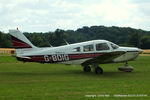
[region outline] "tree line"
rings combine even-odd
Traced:
[[[140,29],[136,29],[128,27],[118,27],[114,26],[110,27],[100,26],[93,26],[89,27],[85,26],[76,30],[63,30],[59,29],[55,30],[55,32],[36,33],[36,32],[31,33],[27,32],[24,32],[25,35],[35,46],[40,47],[56,46],[65,45],[66,43],[66,41],[71,44],[71,43],[75,43],[80,42],[92,40],[103,39],[110,41],[122,46],[131,46],[138,47],[144,49],[150,49],[150,31],[145,31]],[[13,47],[10,36],[9,34],[5,34],[2,32],[0,32],[0,48],[11,48]]]

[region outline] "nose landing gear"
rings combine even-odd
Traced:
[[[131,66],[129,66],[127,61],[126,61],[124,66],[123,67],[119,67],[118,70],[121,71],[127,72],[131,72],[135,69]]]

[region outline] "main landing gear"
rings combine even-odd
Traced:
[[[90,72],[91,70],[90,66],[84,66],[83,68],[84,72]]]
[[[101,67],[97,66],[95,69],[95,73],[98,74],[103,74],[103,69]]]
[[[131,66],[129,66],[127,61],[126,61],[124,66],[123,67],[119,67],[118,70],[121,71],[127,72],[131,72],[135,69]]]
[[[100,67],[98,66],[100,65],[92,65],[93,68],[96,74],[102,74],[103,73],[103,69]],[[88,65],[84,66],[83,67],[84,72],[90,72],[91,71],[91,67]]]

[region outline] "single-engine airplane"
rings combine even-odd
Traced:
[[[30,62],[49,63],[55,63],[74,64],[80,64],[83,66],[83,70],[86,72],[90,72],[91,70],[91,68],[93,68],[96,74],[101,74],[103,73],[103,69],[99,66],[99,64],[114,63],[125,62],[125,66],[118,68],[118,69],[122,71],[130,72],[134,69],[133,68],[132,66],[128,66],[128,61],[130,61],[136,59],[138,56],[142,51],[142,50],[138,48],[128,47],[121,47],[109,41],[105,40],[95,40],[77,43],[64,45],[64,46],[53,47],[39,48],[35,46],[26,38],[22,32],[17,29],[15,30],[9,30],[9,32],[11,36],[12,42],[16,50],[16,56],[17,60],[25,62]]]

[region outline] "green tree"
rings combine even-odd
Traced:
[[[53,43],[54,46],[59,46],[64,44],[64,32],[66,31],[58,29],[57,29],[54,34],[54,38]]]
[[[0,49],[2,46],[3,40],[2,35],[3,35],[1,31],[0,34]]]
[[[136,47],[140,47],[140,37],[139,33],[135,32],[133,33],[129,36],[129,40],[128,41],[129,45],[132,45]]]
[[[140,44],[142,49],[150,49],[150,36],[146,36],[146,35],[142,37],[141,36],[141,40]]]
[[[54,46],[58,46],[66,44],[65,43],[64,38],[70,43],[74,43],[91,40],[102,39],[108,40],[114,42],[114,43],[123,45],[128,46],[133,46],[140,47],[144,49],[150,49],[149,43],[150,31],[146,31],[139,29],[135,29],[128,27],[118,27],[114,26],[110,27],[100,26],[93,26],[89,27],[87,26],[82,27],[84,28],[80,28],[76,30],[69,30],[65,31],[60,29],[58,29],[54,32],[38,33],[30,33],[26,32],[25,34],[26,36],[34,45],[39,47],[50,46],[50,44]],[[5,34],[2,32],[0,32],[0,47],[5,47],[3,48],[12,47],[12,43],[9,34]]]
[[[30,38],[32,43],[36,46],[41,47],[42,45],[43,40],[41,36],[40,37],[40,33],[36,33],[32,34],[32,37]]]

